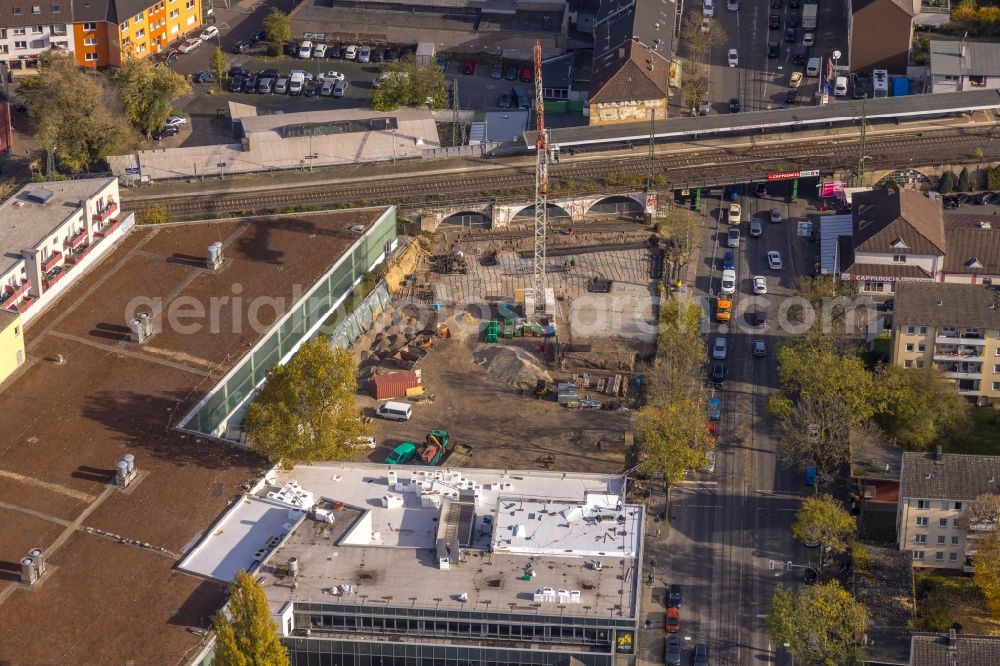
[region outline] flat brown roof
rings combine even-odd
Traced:
[[[265,461],[249,452],[174,430],[173,426],[262,336],[249,323],[250,304],[269,298],[256,312],[264,327],[282,314],[269,304],[283,299],[285,310],[313,284],[357,237],[349,227],[373,222],[385,209],[367,210],[138,228],[44,313],[27,326],[28,366],[0,395],[0,411],[8,416],[0,437],[0,555],[0,624],[6,631],[0,646],[0,662],[41,664],[96,663],[175,664],[194,655],[204,639],[187,629],[204,626],[222,602],[222,586],[173,570],[179,555],[241,492],[241,484],[260,475]],[[219,325],[188,334],[169,326],[140,346],[126,341],[126,307],[134,298],[161,299],[165,310],[181,302],[196,303],[223,296],[229,300],[215,303]],[[47,549],[50,572],[30,590],[20,587],[18,563],[32,546]],[[116,462],[124,452],[134,453],[141,480],[125,494],[109,485]],[[227,264],[216,273],[198,265],[214,241],[223,241]]]

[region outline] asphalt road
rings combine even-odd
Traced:
[[[797,585],[802,570],[784,571],[785,561],[801,562],[804,555],[790,537],[790,526],[804,489],[800,471],[783,469],[776,457],[776,442],[766,421],[767,399],[778,387],[774,350],[777,343],[790,334],[774,324],[783,299],[793,294],[796,280],[795,219],[801,217],[804,207],[787,203],[784,185],[772,185],[768,197],[743,196],[743,238],[737,253],[738,288],[734,300],[734,321],[724,326],[712,321],[705,336],[707,348],[718,335],[728,341],[728,379],[723,389],[716,392],[723,405],[715,473],[703,474],[672,489],[667,537],[653,540],[647,545],[647,556],[656,558],[660,569],[653,587],[665,591],[673,582],[682,585],[684,595],[681,636],[687,655],[696,643],[708,643],[712,664],[737,665],[788,663],[781,647],[770,645],[762,618],[776,584]],[[704,221],[702,251],[695,287],[696,297],[706,297],[717,293],[729,224],[719,221],[729,202],[719,196],[703,199]],[[749,218],[759,215],[766,220],[769,209],[778,207],[786,221],[776,225],[765,221],[762,237],[749,239]],[[764,306],[769,313],[768,324],[761,329],[745,324],[744,313]],[[767,276],[768,296],[752,296],[751,280],[754,274]],[[769,270],[765,253],[778,249],[784,261],[783,271]],[[769,354],[764,358],[752,358],[750,341],[764,338]],[[662,633],[663,592],[649,612]],[[657,641],[651,634],[646,642],[647,654],[661,654],[665,634]],[[768,567],[769,559],[778,563],[773,571]]]

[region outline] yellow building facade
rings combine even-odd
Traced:
[[[26,358],[25,353],[23,327],[20,315],[16,313],[0,308],[0,385],[23,364]]]

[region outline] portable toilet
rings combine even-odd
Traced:
[[[892,96],[905,96],[910,94],[910,81],[905,77],[900,76],[892,78]]]

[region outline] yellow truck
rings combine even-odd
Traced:
[[[726,295],[721,295],[717,298],[716,309],[716,320],[719,322],[728,322],[731,317],[732,301],[730,296]]]

